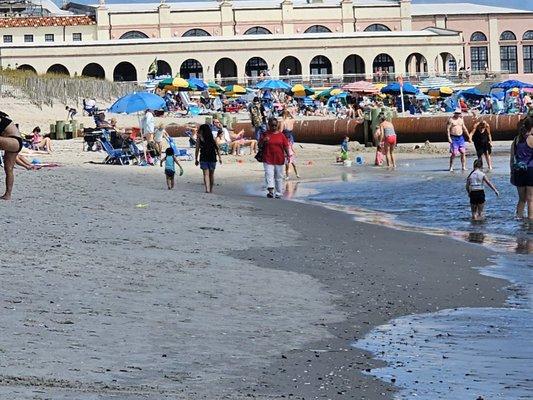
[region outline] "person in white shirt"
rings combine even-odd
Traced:
[[[472,220],[477,221],[483,220],[483,213],[485,202],[484,184],[486,184],[494,191],[497,196],[499,196],[499,192],[486,176],[483,170],[483,162],[481,158],[474,161],[473,170],[466,179],[466,189],[469,195],[472,215]]]
[[[154,116],[151,110],[147,109],[144,116],[142,120],[142,134],[144,139],[148,142],[152,142],[154,139],[155,125],[155,121]]]

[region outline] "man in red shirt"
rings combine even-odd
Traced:
[[[289,151],[290,145],[286,137],[278,128],[278,120],[272,116],[268,121],[268,129],[262,137],[259,144],[263,149],[263,162],[268,193],[267,198],[281,198],[283,192],[284,168],[286,161],[289,157]]]

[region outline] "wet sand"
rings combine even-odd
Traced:
[[[253,248],[239,252],[240,257],[264,268],[305,274],[319,281],[327,292],[336,296],[335,306],[347,316],[343,322],[323,325],[333,337],[308,343],[304,346],[282,354],[261,377],[261,382],[255,389],[262,393],[301,399],[340,399],[344,398],[365,399],[377,399],[392,398],[393,386],[362,373],[380,365],[370,354],[349,345],[360,339],[373,328],[399,316],[437,311],[445,308],[503,306],[507,295],[503,287],[509,282],[481,276],[475,267],[487,265],[491,252],[478,246],[462,243],[449,238],[399,231],[354,221],[344,213],[312,205],[288,202],[270,202],[261,200],[256,203],[261,215],[275,218],[281,224],[287,224],[301,234],[297,245],[274,250]]]
[[[448,239],[353,222],[346,214],[314,206],[245,195],[235,180],[261,182],[259,165],[234,163],[219,171],[222,184],[212,196],[203,194],[199,170],[188,163],[175,192],[165,190],[162,169],[85,164],[103,155],[73,152],[77,146],[54,154],[55,161],[64,162],[62,167],[33,172],[17,171],[15,200],[0,205],[4,221],[0,257],[0,399],[149,399],[288,398],[392,398],[392,387],[360,372],[378,365],[368,354],[349,345],[372,328],[398,316],[463,306],[503,305],[506,281],[481,276],[473,267],[486,266],[490,251]],[[321,176],[336,169],[316,163],[301,172],[305,176]],[[330,160],[330,149],[323,156]]]

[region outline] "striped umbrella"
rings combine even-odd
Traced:
[[[236,84],[232,84],[225,87],[224,93],[231,95],[240,95],[245,94],[247,93],[246,89],[242,86]]]
[[[364,81],[359,81],[350,83],[342,87],[344,90],[356,93],[369,94],[373,94],[378,92],[378,88],[377,90],[372,83],[362,80]]]
[[[301,84],[295,84],[291,89],[291,94],[297,97],[303,97],[313,95],[315,92],[315,90]]]

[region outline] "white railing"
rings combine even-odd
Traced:
[[[401,76],[406,81],[416,84],[431,76],[436,76],[446,78],[456,84],[479,83],[486,79],[503,80],[508,79],[509,71],[459,71],[451,73],[438,73],[431,75],[427,73],[405,74],[407,73],[386,73],[364,74],[352,74],[334,75],[330,74],[316,75],[295,75],[252,77],[228,77],[216,78],[214,81],[223,86],[231,84],[240,84],[249,87],[253,87],[263,80],[270,79],[279,79],[284,81],[291,85],[300,83],[312,87],[322,87],[339,86],[361,80],[377,83],[388,83],[396,81]]]

